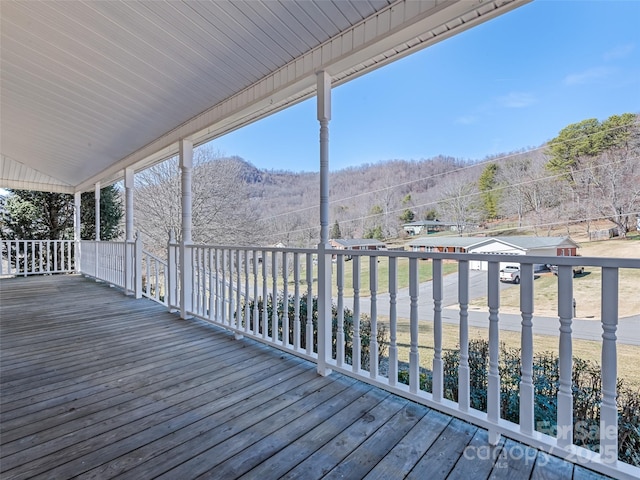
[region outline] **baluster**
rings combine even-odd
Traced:
[[[53,253],[54,259],[54,271],[57,272],[58,270],[58,259],[57,250],[54,245]]]
[[[410,306],[410,341],[409,364],[409,388],[411,393],[417,393],[420,385],[419,370],[418,332],[418,312],[419,282],[417,258],[409,258],[409,284]]]
[[[289,345],[289,319],[288,306],[289,302],[288,291],[288,257],[287,252],[282,252],[282,267],[283,289],[283,296],[282,319],[282,345],[286,347]]]
[[[389,295],[390,299],[389,304],[390,330],[389,362],[388,371],[388,380],[390,385],[394,387],[397,383],[398,371],[397,324],[397,257],[389,257]]]
[[[573,411],[572,388],[572,336],[573,294],[572,265],[560,265],[558,269],[558,308],[560,325],[559,352],[559,383],[557,405],[557,443],[559,447],[567,448],[573,444]]]
[[[144,264],[143,265],[145,277],[145,281],[144,290],[147,296],[149,297],[150,295],[150,283],[151,283],[150,279],[151,275],[150,270],[150,258],[149,254],[147,254],[143,256],[143,260]]]
[[[258,286],[258,254],[257,250],[253,250],[253,276],[254,282],[253,315],[253,332],[256,337],[259,333],[259,324],[260,320],[259,315],[259,300],[258,295],[259,291]]]
[[[294,317],[293,340],[294,350],[298,351],[300,347],[300,286],[299,288],[300,280],[300,260],[298,252],[294,252]]]
[[[251,310],[250,302],[250,298],[249,291],[250,293],[249,256],[249,250],[244,250],[244,274],[245,278],[244,301],[244,331],[248,333],[250,330],[250,308]]]
[[[241,259],[242,259],[241,250],[235,250],[236,267],[236,294],[235,317],[235,325],[236,331],[234,334],[234,339],[240,339],[244,337],[240,332],[244,326],[242,326],[243,318],[241,309],[242,307],[241,299],[242,291],[242,271],[243,271]]]
[[[344,362],[344,311],[344,257],[341,253],[336,256],[336,265],[337,301],[337,321],[336,344],[336,362],[338,367],[342,367]]]
[[[433,370],[432,393],[434,402],[441,402],[443,395],[443,372],[442,349],[442,312],[443,290],[443,280],[442,259],[433,259],[432,263],[433,275],[433,279],[432,284],[433,288],[434,316],[434,347]]]
[[[39,249],[39,270],[42,274],[43,270],[43,242],[40,242]]]
[[[603,463],[610,465],[616,465],[618,457],[618,412],[616,399],[617,387],[617,358],[616,333],[618,321],[618,269],[613,267],[603,267],[601,285],[601,312],[603,333],[602,356],[602,401],[600,415],[600,456]]]
[[[267,263],[268,260],[267,255],[267,251],[263,249],[262,254],[262,271],[263,293],[263,301],[262,324],[262,335],[263,339],[267,339],[268,327],[268,300]]]
[[[313,276],[313,261],[312,254],[308,253],[306,255],[306,267],[307,293],[307,316],[305,328],[306,332],[305,339],[306,337],[306,352],[309,356],[313,351],[313,292],[312,288]]]
[[[221,259],[220,285],[221,297],[220,303],[221,307],[221,316],[220,320],[222,324],[226,323],[226,287],[226,278],[227,256],[227,251],[224,249],[220,249]]]
[[[220,270],[221,266],[220,249],[214,249],[215,263],[215,284],[214,289],[215,303],[214,321],[219,322],[221,318],[221,305],[220,300],[221,296],[220,287]]]
[[[498,424],[500,416],[500,389],[499,366],[499,317],[498,317],[500,298],[499,293],[499,272],[500,266],[499,262],[491,261],[488,264],[488,296],[489,318],[489,364],[487,398],[487,418],[490,423],[494,425]],[[489,427],[489,444],[496,445],[500,439],[500,435],[495,428]]]
[[[376,378],[378,374],[378,362],[377,321],[377,299],[378,277],[378,257],[374,255],[369,257],[370,267],[370,330],[369,353],[369,369],[371,378]]]
[[[215,249],[209,248],[207,249],[208,265],[208,286],[209,284],[208,293],[208,311],[207,318],[213,321],[217,321],[215,310],[215,304],[216,300],[215,289],[217,284],[215,268]]]
[[[520,401],[519,407],[520,411],[520,431],[528,435],[532,435],[534,430],[534,397],[533,374],[533,345],[532,320],[534,308],[533,300],[534,288],[534,273],[532,264],[521,264],[520,307],[522,317],[521,344],[521,374],[520,389],[519,393]]]
[[[228,287],[229,296],[228,319],[228,325],[233,326],[234,324],[234,294],[233,290],[234,282],[233,276],[234,272],[234,259],[233,250],[229,250],[228,253],[229,262],[228,269],[229,274]]]
[[[277,258],[277,252],[273,251],[275,252],[271,252],[272,268],[271,276],[272,282],[272,301],[271,338],[274,343],[278,340],[278,327],[279,323],[278,308],[277,276],[277,269],[278,265]]]
[[[201,267],[199,259],[199,253],[201,248],[194,246],[191,247],[192,257],[191,265],[193,273],[192,294],[192,308],[196,315],[200,315],[200,307],[201,297],[200,293],[201,289]]]
[[[360,265],[360,256],[354,255],[352,257],[353,279],[354,300],[353,311],[353,323],[352,352],[352,370],[357,373],[361,368],[361,350],[360,327],[360,291],[361,281],[360,276],[361,272]]]
[[[459,329],[460,358],[458,372],[458,399],[459,409],[465,412],[469,410],[470,404],[470,380],[469,357],[468,309],[469,299],[469,263],[466,259],[458,262],[458,297],[460,309],[459,314]]]

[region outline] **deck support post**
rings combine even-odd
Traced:
[[[192,303],[193,275],[192,260],[191,254],[192,250],[189,248],[192,244],[192,176],[193,154],[193,144],[191,140],[183,139],[179,143],[179,161],[181,173],[181,209],[182,213],[181,220],[180,261],[180,315],[183,320],[191,317]]]
[[[81,261],[80,263],[81,255],[81,192],[75,192],[74,197],[74,269],[77,274],[81,273]]]
[[[94,206],[95,216],[95,262],[94,261],[95,270],[93,273],[95,279],[98,282],[100,267],[99,245],[100,237],[100,182],[95,183],[95,189],[94,196],[95,202]]]
[[[124,264],[125,272],[125,293],[129,294],[136,293],[136,299],[138,294],[134,290],[137,283],[138,276],[141,276],[142,272],[136,270],[135,266],[138,265],[138,260],[135,256],[136,250],[134,246],[133,198],[134,172],[132,168],[126,168],[124,180],[125,190],[125,233],[126,237],[125,246],[125,260]]]
[[[317,72],[317,118],[320,124],[320,242],[318,246],[318,357],[317,372],[324,376],[331,374],[328,361],[332,355],[332,310],[331,279],[332,269],[331,256],[325,252],[330,248],[329,241],[329,132],[328,126],[331,115],[331,78],[325,71]]]

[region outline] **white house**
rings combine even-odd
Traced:
[[[533,255],[554,257],[559,256],[576,256],[579,245],[568,237],[542,237],[520,236],[507,236],[503,237],[444,237],[420,238],[410,241],[408,245],[412,251],[442,252],[449,253],[482,253],[512,255]],[[487,261],[470,261],[470,268],[474,270],[487,270]],[[543,265],[539,264],[537,269],[541,269]]]

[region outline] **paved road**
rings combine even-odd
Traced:
[[[453,274],[444,277],[444,283],[443,322],[454,324],[459,324],[457,289],[457,275]],[[620,319],[617,332],[618,343],[640,346],[640,314]],[[602,326],[599,320],[574,319],[572,323],[572,337],[578,339],[601,341],[602,337]],[[420,283],[418,302],[419,318],[432,318],[433,309],[432,290],[431,282]],[[553,335],[557,336],[559,332],[559,321],[557,317],[548,317],[534,316],[533,321],[533,334]],[[470,271],[470,299],[487,296],[487,272]],[[502,330],[521,331],[521,318],[520,314],[499,313],[499,325]],[[408,289],[402,289],[397,296],[397,314],[399,318],[409,318],[410,307]],[[468,322],[470,326],[487,328],[489,323],[488,318],[488,313],[479,309],[470,308]],[[389,294],[378,294],[377,298],[378,310],[378,315],[387,315],[389,300]],[[360,302],[361,313],[366,313],[370,311],[370,297],[361,297]],[[345,297],[345,306],[349,308],[353,307],[353,299]],[[501,289],[508,288],[515,288],[515,284],[501,283]]]

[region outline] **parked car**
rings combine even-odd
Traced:
[[[500,270],[500,281],[505,282],[511,282],[516,284],[520,284],[520,267],[516,265],[507,265]]]
[[[573,277],[576,277],[576,275],[585,273],[584,272],[584,267],[582,266],[573,266]],[[554,275],[558,276],[558,266],[556,265],[551,265],[550,268]]]

